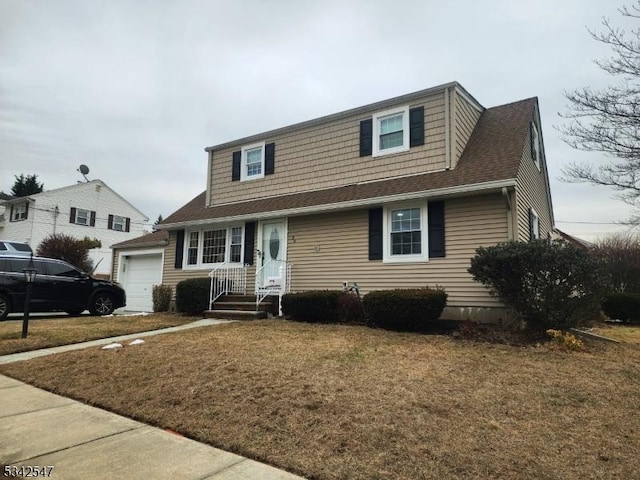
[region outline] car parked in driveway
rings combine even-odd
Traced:
[[[37,272],[32,288],[30,307],[31,312],[46,312],[63,311],[74,316],[88,309],[92,315],[109,315],[116,309],[126,305],[126,293],[117,283],[95,278],[64,261],[40,257],[0,255],[0,320],[5,318],[10,313],[23,312],[26,292],[26,284],[23,271],[28,268],[34,268]]]

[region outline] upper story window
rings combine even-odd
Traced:
[[[404,106],[377,113],[370,118],[360,122],[360,149],[359,153],[360,157],[372,155],[375,157],[407,151],[412,147],[424,145],[425,141],[425,115],[423,106],[411,108]]]
[[[262,178],[264,177],[264,162],[265,158],[264,151],[264,143],[244,147],[242,150],[241,171],[241,181],[252,180]]]
[[[107,226],[108,229],[123,232],[130,232],[130,218],[128,217],[113,215],[110,214],[108,217],[108,221]]]
[[[71,208],[70,215],[70,223],[87,226],[95,226],[95,211],[91,211],[84,209],[75,208]]]
[[[373,156],[377,156],[407,151],[409,148],[409,106],[398,109],[390,110],[374,115],[373,120]]]
[[[531,138],[531,155],[536,166],[540,171],[541,165],[541,145],[539,133],[535,122],[531,122],[530,134]]]
[[[10,221],[12,222],[24,220],[28,219],[28,202],[27,202],[11,206]]]

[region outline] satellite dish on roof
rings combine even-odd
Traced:
[[[77,170],[79,172],[82,174],[85,180],[85,181],[89,182],[89,179],[85,176],[89,173],[89,169],[87,165],[81,164]]]

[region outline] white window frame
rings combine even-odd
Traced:
[[[265,177],[265,141],[260,143],[253,144],[251,145],[243,146],[241,150],[241,163],[240,182],[249,181],[260,179]],[[249,176],[247,173],[247,160],[248,152],[257,148],[261,148],[261,173]]]
[[[85,226],[90,226],[91,220],[91,211],[83,209],[77,208],[76,210],[76,214],[74,223],[78,225]],[[79,214],[84,213],[86,217],[86,223],[81,223],[79,220],[81,215]]]
[[[531,209],[531,217],[532,225],[530,225],[531,231],[533,234],[533,238],[531,239],[539,240],[540,238],[540,226],[539,217],[536,211],[532,208]]]
[[[541,168],[541,150],[540,137],[538,129],[535,120],[532,124],[531,132],[533,136],[532,141],[533,150],[532,153],[533,160],[539,171]]]
[[[121,232],[125,232],[126,228],[126,217],[117,215],[113,215],[112,230]],[[121,228],[117,228],[116,225],[121,225]]]
[[[409,105],[388,110],[373,115],[372,129],[373,135],[373,148],[372,153],[373,157],[388,155],[408,151],[410,148]],[[403,145],[385,149],[380,149],[380,131],[381,121],[388,117],[397,115],[402,113],[403,137]]]
[[[27,203],[25,202],[26,203],[22,203],[14,205],[13,211],[13,215],[11,219],[12,222],[22,221],[27,219]]]
[[[197,229],[187,230],[185,233],[185,239],[183,249],[183,270],[198,270],[203,269],[210,270],[223,263],[227,263],[232,267],[242,267],[244,264],[243,256],[245,243],[245,233],[244,224],[237,224],[211,225]],[[225,255],[224,262],[208,263],[203,263],[204,243],[204,232],[214,230],[226,230],[225,243]],[[238,227],[242,229],[242,237],[240,249],[240,262],[230,262],[231,252],[232,229]],[[197,254],[197,262],[194,264],[189,264],[189,254],[190,242],[192,233],[197,233],[198,237]]]
[[[428,262],[429,258],[428,253],[428,205],[426,201],[414,201],[385,205],[383,208],[383,263],[423,263]],[[396,210],[409,209],[420,208],[421,253],[408,255],[393,255],[391,252],[392,212]]]

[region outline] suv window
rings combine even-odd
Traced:
[[[31,258],[10,258],[8,259],[4,259],[5,265],[4,271],[22,274],[24,269],[30,268]],[[35,268],[38,274],[45,274],[46,271],[44,262],[37,260],[33,260],[33,268]]]
[[[46,266],[47,266],[48,270],[48,274],[53,276],[76,277],[80,277],[81,273],[77,270],[69,265],[64,264],[55,262],[48,262]]]

